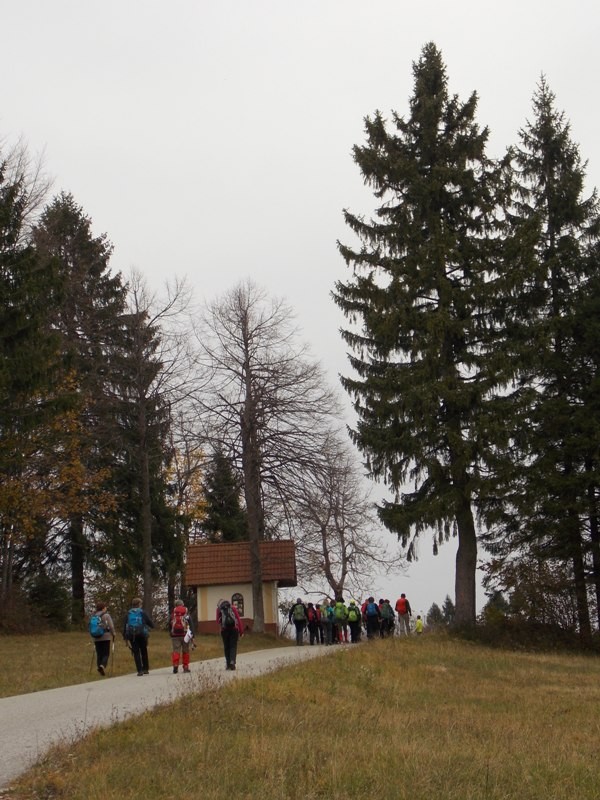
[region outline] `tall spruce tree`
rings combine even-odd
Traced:
[[[459,535],[456,562],[456,624],[472,624],[475,620],[477,540],[474,510],[482,485],[482,471],[494,412],[492,396],[503,379],[495,365],[497,293],[502,274],[503,242],[498,210],[503,200],[502,170],[485,156],[487,129],[480,129],[475,120],[477,100],[475,93],[464,103],[448,93],[446,70],[437,46],[429,42],[413,67],[414,89],[407,120],[393,112],[391,133],[380,111],[365,121],[367,145],[354,147],[354,158],[379,203],[372,221],[345,211],[345,221],[361,242],[360,250],[340,243],[339,248],[354,277],[337,283],[333,297],[353,326],[341,332],[351,349],[350,362],[358,377],[343,377],[342,384],[352,397],[358,420],[351,437],[366,457],[371,474],[392,489],[395,497],[378,508],[381,520],[408,548],[408,559],[415,557],[414,537],[427,528],[436,530],[435,545],[455,532]]]
[[[9,154],[5,157],[0,151],[0,305],[2,312],[0,324],[0,605],[5,612],[9,609],[11,589],[19,581],[18,566],[24,547],[44,551],[38,540],[38,519],[51,503],[45,487],[48,481],[39,481],[37,467],[40,453],[47,447],[47,436],[61,408],[61,401],[54,391],[58,355],[56,338],[47,334],[48,314],[60,297],[61,283],[54,261],[40,258],[24,233],[30,193],[27,174],[14,167]]]
[[[63,504],[65,539],[70,564],[73,622],[80,622],[84,617],[85,568],[89,555],[93,515],[111,501],[103,485],[106,470],[111,461],[108,444],[113,436],[107,429],[106,382],[110,373],[109,355],[115,338],[120,336],[120,318],[124,305],[125,288],[119,275],[109,274],[109,264],[112,248],[105,235],[94,236],[91,229],[91,221],[70,195],[63,193],[55,198],[45,209],[33,232],[33,240],[41,259],[52,260],[64,285],[61,301],[52,308],[47,330],[58,338],[61,357],[60,379],[69,385],[78,402],[69,422],[63,429],[64,445],[57,449],[58,458],[69,459],[67,469],[71,476]]]
[[[577,604],[578,627],[584,643],[592,640],[587,592],[587,565],[590,542],[588,533],[597,513],[599,417],[597,400],[589,390],[598,375],[597,339],[591,334],[590,322],[595,316],[600,263],[596,256],[600,234],[599,206],[595,192],[584,198],[585,168],[564,114],[555,109],[555,97],[543,77],[533,98],[533,120],[520,131],[520,145],[513,150],[516,178],[513,222],[518,226],[528,225],[535,231],[534,257],[520,277],[520,291],[512,308],[514,356],[518,372],[514,397],[514,438],[520,457],[510,498],[514,514],[509,514],[496,551],[510,556],[523,550],[535,558],[558,560],[570,566]],[[596,552],[596,572],[600,575],[600,561]]]

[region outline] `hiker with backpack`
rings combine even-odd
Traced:
[[[324,634],[325,644],[329,646],[333,644],[333,608],[330,600],[324,600],[320,607],[321,617],[321,624]]]
[[[359,608],[354,600],[351,600],[348,607],[348,624],[350,631],[350,637],[351,643],[359,643],[361,636],[361,613]]]
[[[216,620],[219,625],[224,648],[224,655],[226,663],[226,670],[236,670],[236,666],[237,646],[239,638],[243,635],[243,624],[238,609],[227,600],[220,600],[217,606],[217,611]]]
[[[318,640],[321,645],[325,644],[325,630],[322,617],[321,604],[315,604],[315,608],[317,616],[317,620]]]
[[[289,614],[289,622],[293,622],[296,630],[296,645],[299,646],[303,645],[304,630],[306,626],[308,617],[307,608],[301,599],[302,598],[297,598],[296,603],[291,608]]]
[[[379,605],[380,615],[380,637],[383,638],[393,635],[395,624],[395,614],[388,599],[380,599]]]
[[[379,622],[381,614],[380,613],[379,607],[375,602],[373,596],[370,596],[367,600],[364,613],[367,639],[373,639],[379,632]]]
[[[115,635],[115,630],[112,618],[108,612],[106,603],[100,601],[95,604],[95,612],[90,619],[88,629],[94,643],[96,652],[97,671],[103,676],[106,675],[106,671],[110,655],[111,646],[111,642],[114,643]]]
[[[399,633],[401,634],[410,635],[410,619],[412,612],[410,604],[404,592],[402,593],[400,598],[396,601],[395,608],[398,615],[399,627]]]
[[[190,673],[190,644],[192,643],[194,635],[191,620],[187,608],[181,599],[177,599],[170,620],[170,632],[172,644],[172,661],[173,673],[177,674],[179,670],[179,664],[181,659],[184,673]]]
[[[348,643],[348,627],[347,623],[348,619],[348,610],[344,602],[343,597],[337,597],[334,607],[334,622],[337,633],[337,640],[340,643]]]
[[[309,635],[309,641],[310,645],[319,644],[319,619],[317,611],[311,601],[307,605],[307,623]]]
[[[132,600],[131,606],[125,618],[123,628],[123,638],[131,650],[135,663],[137,671],[137,675],[141,676],[149,674],[149,662],[147,644],[148,644],[149,630],[154,627],[153,622],[142,608],[142,602],[141,598],[137,597]]]

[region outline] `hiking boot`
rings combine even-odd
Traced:
[[[148,675],[149,674],[149,670],[144,670],[143,673],[144,675]]]
[[[99,665],[97,668],[97,670],[100,674],[104,676],[105,674],[105,669],[103,665]]]
[[[178,666],[174,666],[173,668],[173,672],[174,674],[178,673]]]
[[[188,666],[184,666],[183,668],[183,672],[186,673],[190,673],[190,668]]]
[[[233,671],[237,670],[236,669],[236,665],[234,664],[230,664],[230,665],[229,669]]]
[[[144,673],[140,671],[138,673],[137,671],[137,676],[143,676]]]

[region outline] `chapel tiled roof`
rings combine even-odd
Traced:
[[[248,583],[252,580],[250,560],[250,542],[227,542],[226,543],[189,545],[187,550],[186,581],[187,586],[205,586],[210,585]],[[277,581],[280,587],[292,587],[297,585],[295,546],[292,540],[261,541],[260,548],[263,582]]]

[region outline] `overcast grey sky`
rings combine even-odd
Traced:
[[[114,244],[113,269],[127,272],[135,266],[157,290],[170,275],[187,276],[200,299],[214,297],[248,276],[295,307],[303,334],[335,383],[337,374],[346,370],[344,348],[337,331],[343,321],[328,295],[336,279],[347,277],[335,240],[352,241],[342,219],[342,208],[369,214],[375,205],[351,158],[351,146],[364,141],[363,118],[377,110],[406,114],[413,87],[412,65],[426,42],[434,41],[444,54],[451,92],[465,99],[475,89],[479,96],[478,121],[491,129],[489,155],[501,155],[531,114],[531,97],[542,72],[572,125],[572,135],[587,160],[589,189],[600,182],[600,116],[597,87],[600,10],[597,2],[446,0],[413,3],[385,0],[246,0],[209,2],[186,0],[0,0],[0,138],[11,141],[22,135],[33,154],[43,151],[46,170],[54,178],[53,191],[69,191],[92,219],[95,233],[105,232]],[[404,579],[376,587],[391,595],[404,589],[419,610],[453,593],[453,546],[445,547],[436,561],[426,557],[431,545],[423,541],[421,562]]]

